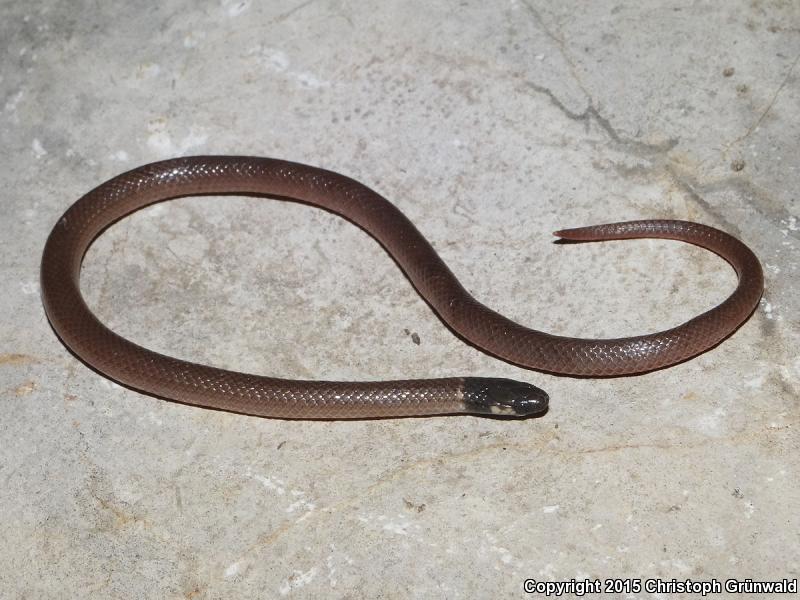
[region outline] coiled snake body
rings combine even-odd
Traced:
[[[482,305],[468,294],[425,238],[394,205],[364,185],[340,174],[301,164],[267,158],[224,156],[199,156],[167,160],[139,167],[101,184],[70,207],[54,227],[46,243],[41,263],[41,290],[46,313],[56,333],[73,352],[92,367],[119,382],[154,395],[196,405],[270,417],[297,418],[355,418],[467,413],[521,416],[540,413],[547,409],[548,395],[532,385],[511,380],[473,377],[377,382],[298,381],[251,375],[200,365],[155,353],[124,339],[104,326],[89,310],[80,292],[79,281],[82,259],[90,244],[109,224],[146,205],[178,196],[239,193],[275,196],[298,200],[335,212],[368,231],[391,255],[415,287],[448,326],[473,344],[514,364],[554,373],[587,376],[613,376],[645,372],[683,361],[716,345],[745,321],[757,304],[764,288],[760,263],[747,246],[722,231],[697,223],[668,220],[633,221],[558,231],[556,235],[567,240],[589,241],[648,237],[680,240],[704,247],[725,258],[739,274],[738,287],[723,303],[679,326],[663,332],[627,338],[596,340],[554,336],[521,326]]]

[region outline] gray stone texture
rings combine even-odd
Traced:
[[[0,596],[4,598],[523,598],[522,581],[620,577],[797,579],[800,565],[798,466],[799,308],[800,5],[791,1],[398,1],[6,2],[0,3],[3,60],[0,75],[0,267],[4,281],[0,319]],[[558,246],[550,232],[564,227],[640,218],[679,218],[709,223],[744,239],[764,262],[767,292],[752,318],[722,345],[687,363],[642,376],[600,380],[559,377],[518,369],[463,343],[445,328],[373,239],[347,222],[313,208],[278,201],[236,197],[183,199],[148,208],[111,227],[87,253],[81,284],[92,308],[113,330],[152,349],[205,364],[291,378],[371,379],[473,375],[520,378],[549,390],[552,408],[544,418],[516,421],[461,417],[343,422],[298,422],[253,418],[166,402],[117,386],[84,366],[57,341],[38,299],[38,262],[48,231],[74,199],[111,176],[143,163],[183,154],[254,154],[300,161],[349,174],[391,199],[414,221],[476,298],[514,319],[550,333],[592,337],[626,336],[674,326],[720,302],[735,286],[735,274],[718,256],[682,243],[650,240]]]

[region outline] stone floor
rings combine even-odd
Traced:
[[[800,4],[779,0],[714,2],[374,1],[46,2],[0,3],[0,37],[5,58],[0,76],[2,299],[0,322],[0,515],[0,595],[4,598],[523,598],[523,582],[618,578],[698,580],[797,578],[800,567],[798,465],[800,190]],[[86,256],[82,282],[87,299],[102,321],[139,344],[182,358],[244,371],[294,378],[371,379],[473,375],[514,377],[548,389],[552,408],[543,418],[515,421],[462,417],[342,422],[296,422],[248,417],[171,403],[119,387],[68,354],[47,324],[38,293],[39,258],[47,234],[64,210],[83,193],[122,170],[170,156],[213,153],[268,155],[322,166],[354,176],[392,200],[414,221],[476,298],[514,319],[550,333],[595,337],[625,336],[671,327],[720,302],[735,287],[735,273],[717,256],[685,244],[652,240],[566,246],[552,244],[551,232],[562,227],[639,218],[680,218],[712,224],[746,240],[765,265],[766,294],[752,318],[724,343],[692,361],[643,376],[600,380],[559,377],[518,369],[463,343],[445,328],[377,244],[349,223],[310,207],[253,198],[182,199],[144,210],[108,229]]]

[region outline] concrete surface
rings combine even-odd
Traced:
[[[329,0],[285,2],[6,2],[0,3],[2,152],[0,227],[3,285],[0,347],[0,595],[4,598],[449,598],[522,597],[525,578],[793,579],[800,570],[798,466],[798,324],[800,77],[800,6],[792,1],[348,2]],[[477,298],[525,324],[555,333],[588,336],[630,335],[676,325],[725,298],[736,279],[722,259],[683,244],[653,241],[553,246],[550,231],[569,226],[645,217],[688,218],[721,227],[747,241],[764,262],[767,294],[751,320],[721,346],[683,365],[638,377],[602,380],[555,377],[515,368],[464,344],[446,330],[373,240],[349,224],[312,208],[253,198],[184,199],[143,211],[109,229],[87,254],[82,287],[98,315],[118,332],[154,349],[205,363],[284,377],[361,379],[464,375],[509,376],[539,384],[551,393],[551,411],[543,418],[517,422],[468,417],[309,423],[251,418],[169,403],[117,387],[66,352],[46,323],[38,293],[38,262],[46,235],[63,211],[83,193],[118,172],[159,158],[192,153],[256,154],[297,160],[348,173],[389,197],[417,224]]]

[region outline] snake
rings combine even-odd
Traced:
[[[40,272],[42,302],[51,327],[65,346],[89,367],[123,386],[166,400],[249,415],[289,419],[349,419],[464,414],[516,417],[542,416],[548,409],[549,395],[532,384],[504,378],[476,377],[359,381],[297,380],[250,374],[198,364],[151,351],[120,336],[100,322],[86,304],[79,285],[83,257],[94,240],[112,224],[140,208],[177,197],[240,194],[295,201],[333,212],[366,231],[387,251],[423,299],[454,334],[491,355],[515,365],[547,373],[587,377],[609,377],[640,374],[683,362],[719,344],[743,324],[754,311],[764,290],[763,270],[755,254],[734,236],[710,226],[694,222],[668,219],[638,220],[559,230],[554,234],[564,241],[579,242],[648,238],[676,239],[710,250],[725,259],[738,275],[738,287],[721,304],[669,330],[630,337],[609,339],[584,339],[553,335],[522,326],[478,302],[458,280],[423,235],[395,205],[365,185],[343,174],[307,165],[272,158],[240,156],[188,156],[155,162],[129,170],[97,186],[72,204],[54,226],[44,246]]]

